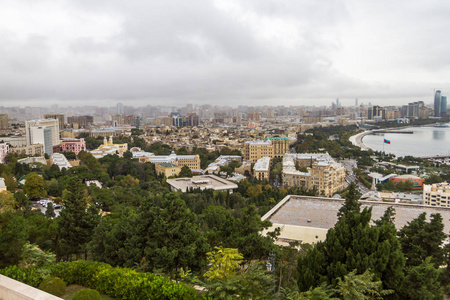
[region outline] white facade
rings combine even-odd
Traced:
[[[29,135],[32,143],[33,144],[42,144],[44,149],[44,153],[49,154],[49,155],[53,154],[53,144],[52,140],[53,136],[52,129],[47,127],[38,127],[32,126],[28,128]]]
[[[38,143],[40,143],[35,141],[36,138],[41,138],[39,137],[35,137],[32,132],[31,128],[36,128],[40,127],[45,128],[50,128],[51,132],[52,146],[55,146],[60,145],[59,124],[58,120],[56,119],[37,119],[35,120],[29,120],[25,122],[25,126],[27,141],[27,145],[29,145]]]

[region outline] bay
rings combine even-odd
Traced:
[[[405,156],[419,156],[450,155],[450,127],[440,127],[425,126],[421,127],[407,127],[397,130],[400,131],[412,131],[412,134],[381,133],[366,135],[362,141],[364,145],[375,151],[384,151],[387,153],[392,153],[398,157]],[[391,144],[384,144],[384,139],[390,140]]]

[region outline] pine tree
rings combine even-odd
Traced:
[[[60,259],[63,254],[68,260],[71,254],[76,254],[78,260],[82,252],[86,250],[86,245],[92,236],[93,230],[99,221],[98,212],[97,213],[97,217],[95,217],[95,208],[91,209],[88,213],[87,209],[88,207],[85,192],[85,187],[77,177],[72,177],[69,181],[67,190],[63,194],[64,209],[60,213],[59,223],[60,239],[60,248],[58,252]]]
[[[376,280],[382,280],[386,287],[398,289],[403,281],[404,258],[396,234],[395,226],[392,222],[393,213],[392,209],[388,209],[383,217],[374,226],[370,226],[371,214],[371,208],[364,208],[361,212],[360,205],[357,201],[355,185],[351,185],[348,197],[338,214],[339,219],[334,228],[329,229],[325,242],[318,243],[303,257],[299,259],[298,265],[299,277],[298,285],[300,291],[305,291],[324,282],[334,285],[337,283],[337,278],[341,278],[356,269],[357,274],[362,274],[369,269],[373,272]]]
[[[402,250],[406,258],[406,264],[408,267],[421,265],[420,264],[424,261],[426,257],[430,256],[432,257],[431,262],[437,266],[441,266],[444,262],[444,249],[442,245],[447,235],[443,232],[444,226],[442,220],[442,216],[439,214],[432,214],[430,218],[430,223],[426,222],[426,213],[423,213],[403,227],[399,232],[399,238],[402,246]]]
[[[53,218],[55,217],[55,213],[53,203],[49,203],[51,202],[47,203],[47,205],[45,213],[45,217],[49,218]]]

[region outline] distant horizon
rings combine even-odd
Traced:
[[[59,102],[59,101],[47,103],[40,105],[36,102],[42,102],[42,100],[29,100],[33,102],[25,104],[19,104],[17,100],[13,102],[15,104],[9,104],[2,100],[0,100],[0,107],[17,107],[22,108],[29,107],[50,108],[55,105],[62,108],[75,107],[90,107],[111,108],[116,107],[117,103],[122,103],[124,107],[133,107],[135,108],[151,106],[158,107],[175,107],[180,108],[185,107],[189,104],[198,107],[208,105],[215,107],[226,107],[230,108],[247,107],[307,107],[328,107],[332,105],[332,103],[336,103],[336,98],[334,101],[330,100],[326,102],[320,103],[307,104],[295,103],[285,104],[281,103],[277,104],[253,104],[244,104],[242,103],[233,105],[229,105],[214,103],[192,102],[180,103],[176,103],[171,104],[167,102],[155,103],[141,103],[135,104],[124,101],[108,100],[92,100],[95,104],[90,104],[77,102],[69,104],[63,101]],[[398,104],[394,104],[389,100],[385,100],[380,102],[388,102],[388,104],[382,104],[374,100],[362,101],[358,98],[358,105],[369,106],[369,104],[381,106],[402,106],[412,102],[423,101],[428,106],[433,106],[434,98],[434,93],[433,95],[433,99],[428,99],[428,101],[419,99],[415,100],[409,100],[405,102],[401,102]],[[343,99],[339,98],[340,106],[345,107],[355,107],[355,99]]]
[[[43,106],[57,105],[80,106],[93,104],[107,107],[119,102],[133,106],[160,105],[181,106],[187,103],[236,106],[243,104],[250,106],[271,106],[278,104],[289,106],[305,105],[328,106],[339,97],[344,106],[351,106],[355,98],[364,103],[398,106],[417,101],[432,102],[435,90],[440,89],[445,96],[450,89],[450,42],[441,35],[450,27],[450,5],[442,1],[430,3],[416,0],[405,2],[387,2],[371,0],[357,2],[349,0],[331,1],[293,1],[241,0],[187,1],[174,0],[162,2],[134,0],[132,4],[122,1],[23,1],[0,1],[2,16],[0,20],[0,105]]]

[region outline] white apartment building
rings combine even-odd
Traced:
[[[437,183],[429,185],[423,184],[423,203],[426,205],[433,206],[446,207],[450,207],[450,183],[447,182]]]
[[[46,128],[50,129],[51,139],[51,147],[60,145],[59,124],[58,119],[37,119],[35,120],[28,120],[25,122],[26,138],[27,138],[26,143],[28,145],[40,143],[45,139],[45,135],[44,130]]]

